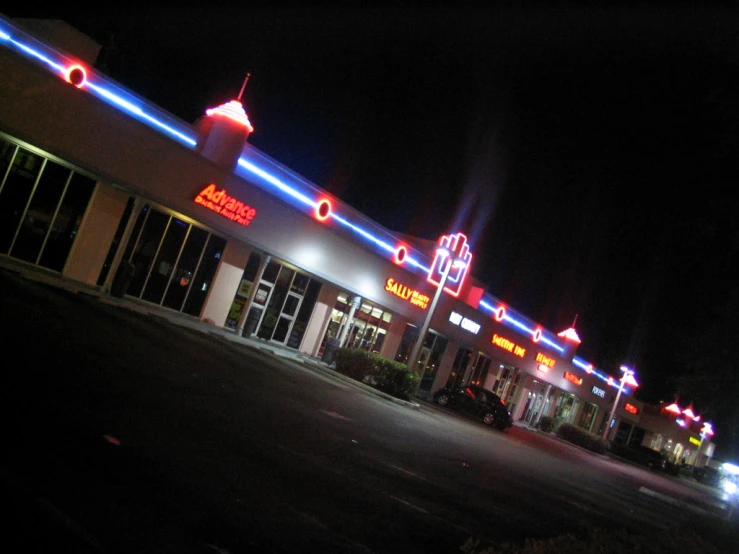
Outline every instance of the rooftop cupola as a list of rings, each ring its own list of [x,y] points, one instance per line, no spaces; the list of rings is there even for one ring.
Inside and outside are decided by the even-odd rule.
[[[572,326],[562,332],[558,333],[557,337],[564,339],[564,350],[562,356],[562,358],[568,361],[572,361],[581,342],[580,338],[575,329],[575,325],[577,320],[577,314],[574,320]]]
[[[205,116],[200,117],[195,124],[196,128],[201,132],[204,138],[198,150],[203,156],[232,171],[235,169],[244,145],[253,129],[241,102],[242,94],[251,74],[247,75],[237,99],[225,103],[219,106],[206,110]]]

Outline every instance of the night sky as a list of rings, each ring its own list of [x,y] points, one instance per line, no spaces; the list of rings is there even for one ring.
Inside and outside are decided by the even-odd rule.
[[[461,230],[470,236],[476,257],[472,270],[493,295],[555,332],[569,327],[577,315],[577,329],[583,341],[577,354],[614,376],[622,363],[636,368],[641,400],[674,400],[670,376],[677,372],[674,347],[709,321],[709,310],[724,302],[736,277],[726,254],[736,242],[738,203],[735,197],[739,143],[739,20],[736,9],[708,3],[597,7],[517,7],[482,10],[463,8],[352,9],[320,4],[313,8],[262,8],[246,3],[242,9],[210,7],[202,10],[131,10],[92,16],[36,12],[6,13],[7,17],[50,16],[63,19],[104,45],[104,73],[190,123],[208,108],[237,97],[247,72],[251,74],[242,99],[255,130],[250,143],[391,230],[435,240],[442,233]]]

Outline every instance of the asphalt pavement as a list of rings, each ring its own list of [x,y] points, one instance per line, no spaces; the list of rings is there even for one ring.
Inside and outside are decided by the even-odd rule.
[[[88,287],[54,274],[17,264],[10,260],[3,260],[0,271],[10,278],[25,279],[46,285],[140,314],[211,335],[218,340],[231,341],[258,351],[264,354],[300,362],[308,369],[351,384],[396,403],[420,410],[445,410],[423,399],[407,402],[393,397],[335,371],[322,361],[259,339],[241,337],[230,331],[197,319],[130,298],[117,298],[104,293],[94,287]],[[14,507],[3,521],[3,525],[16,540],[15,550],[38,551],[42,545],[53,544],[63,550],[77,552],[100,552],[100,545],[81,528],[43,499],[35,496],[33,492],[17,481],[13,475],[4,473],[0,475],[6,506]],[[723,494],[712,487],[708,487],[684,476],[668,476],[705,493],[707,508],[726,507],[723,503]],[[516,421],[516,427],[533,433],[546,434],[554,440],[562,441],[555,435],[532,428],[524,422]],[[104,449],[111,445],[99,444],[99,448]]]

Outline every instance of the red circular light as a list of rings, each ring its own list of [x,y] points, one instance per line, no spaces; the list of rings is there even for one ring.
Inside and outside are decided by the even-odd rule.
[[[402,264],[407,256],[407,248],[403,245],[399,245],[396,249],[394,259],[396,264]]]
[[[322,199],[324,200],[319,201],[316,207],[315,212],[315,217],[320,221],[324,221],[331,215],[332,207],[330,201],[326,199]]]
[[[68,68],[66,76],[68,82],[74,85],[75,87],[80,88],[85,85],[87,78],[86,72],[84,68],[78,65],[76,65]]]
[[[505,317],[505,313],[506,313],[504,306],[500,306],[494,313],[494,319],[499,322],[502,322]]]
[[[538,342],[540,341],[542,337],[542,330],[537,328],[534,333],[533,336],[533,340],[534,342]]]

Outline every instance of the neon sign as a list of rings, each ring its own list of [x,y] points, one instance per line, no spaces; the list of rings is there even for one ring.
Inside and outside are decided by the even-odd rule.
[[[578,386],[582,384],[583,380],[583,379],[578,377],[574,374],[571,373],[565,370],[564,374],[564,378],[570,382]]]
[[[460,233],[452,235],[444,235],[439,238],[438,245],[433,262],[427,275],[427,281],[434,284],[438,287],[442,282],[445,265],[449,256],[454,255],[459,259],[460,263],[456,264],[449,268],[447,277],[445,283],[444,290],[455,297],[459,295],[464,281],[470,267],[472,256],[470,252],[466,236]]]
[[[639,409],[635,406],[627,402],[624,406],[624,410],[627,412],[635,415],[639,413]]]
[[[456,312],[451,312],[449,317],[449,321],[455,325],[459,326],[468,331],[476,335],[479,332],[481,325],[467,318]]]
[[[257,210],[228,195],[225,189],[217,190],[216,184],[210,184],[201,191],[195,198],[195,203],[203,206],[235,222],[245,226],[249,225],[256,214]]]
[[[537,362],[544,365],[548,368],[553,368],[555,364],[555,360],[541,353],[537,353],[535,358],[536,362]]]
[[[592,389],[592,393],[602,398],[605,398],[605,390],[601,389],[597,386],[593,386]]]
[[[241,103],[237,100],[233,100],[218,107],[206,110],[206,115],[210,117],[218,116],[222,116],[232,120],[242,125],[247,129],[249,133],[253,132],[253,128],[249,121]]]
[[[491,343],[519,357],[524,358],[526,351],[526,349],[522,347],[503,337],[494,334],[491,340]]]
[[[425,310],[428,306],[430,298],[427,296],[402,284],[397,282],[393,278],[388,278],[386,281],[385,290],[395,295],[404,300],[408,300],[413,305],[421,308]]]
[[[689,442],[692,444],[700,446],[701,445],[701,441],[700,440],[695,438],[696,437],[689,437]]]

